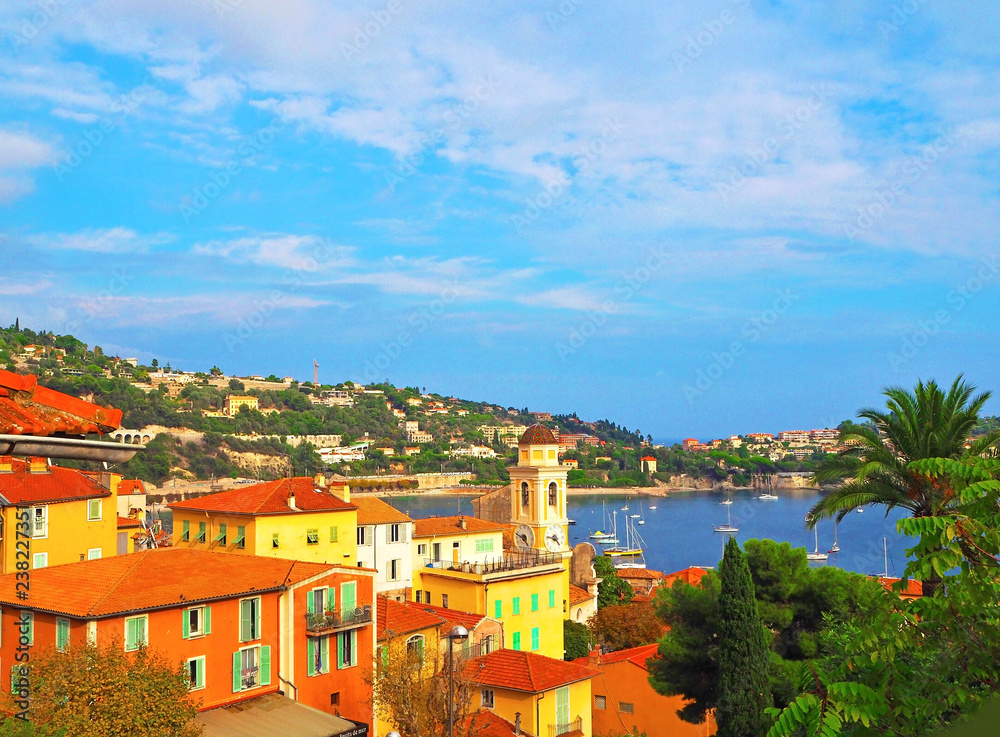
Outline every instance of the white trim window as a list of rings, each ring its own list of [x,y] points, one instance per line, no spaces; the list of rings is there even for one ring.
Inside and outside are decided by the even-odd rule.
[[[40,553],[34,553],[32,560],[32,569],[38,569],[48,567],[48,552],[42,552]]]
[[[102,548],[94,548],[88,549],[87,559],[90,560],[100,559],[102,556]]]
[[[87,503],[88,513],[87,517],[88,521],[100,521],[102,518],[102,500],[98,498],[96,499],[89,499]]]
[[[130,617],[125,618],[125,651],[131,651],[137,650],[142,646],[148,646],[148,615],[140,615],[142,616]]]
[[[43,539],[48,537],[48,521],[47,506],[32,507],[31,515],[32,523],[32,537],[36,539]]]
[[[491,709],[495,708],[495,693],[493,689],[481,689],[481,707],[484,708]]]
[[[193,691],[204,689],[206,685],[205,674],[205,668],[206,656],[198,656],[187,661],[187,673],[189,681],[189,690]]]

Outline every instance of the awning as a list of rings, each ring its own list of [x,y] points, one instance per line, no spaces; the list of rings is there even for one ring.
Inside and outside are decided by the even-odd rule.
[[[204,737],[324,737],[336,737],[367,734],[367,727],[361,732],[356,722],[334,716],[294,701],[279,694],[269,694],[229,706],[212,709],[200,713],[195,719],[204,729]]]

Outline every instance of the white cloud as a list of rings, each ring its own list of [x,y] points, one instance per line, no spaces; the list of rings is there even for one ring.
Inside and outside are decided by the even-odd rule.
[[[28,241],[41,247],[63,250],[118,254],[125,253],[140,253],[145,252],[156,246],[170,242],[173,238],[171,234],[163,233],[143,235],[129,228],[119,227],[104,229],[87,229],[72,233],[55,233],[29,237]]]
[[[198,255],[223,258],[233,261],[311,273],[336,268],[342,268],[353,263],[353,248],[335,244],[317,236],[305,236],[285,234],[258,235],[223,241],[219,240],[196,244],[191,251]]]

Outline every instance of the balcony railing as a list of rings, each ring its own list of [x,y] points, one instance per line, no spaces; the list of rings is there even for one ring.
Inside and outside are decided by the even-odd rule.
[[[559,737],[562,735],[567,735],[577,733],[577,732],[582,733],[582,717],[578,717],[577,719],[571,722],[563,724],[549,724],[549,737]]]
[[[561,556],[557,554],[539,551],[511,551],[498,558],[488,559],[484,562],[474,562],[470,561],[458,562],[428,558],[424,558],[424,566],[429,568],[478,574],[484,574],[518,570],[552,564],[558,564],[562,562]]]
[[[327,633],[333,631],[357,628],[373,622],[373,607],[369,605],[363,605],[348,612],[336,611],[328,611],[313,613],[306,613],[306,628],[307,634],[316,635]]]

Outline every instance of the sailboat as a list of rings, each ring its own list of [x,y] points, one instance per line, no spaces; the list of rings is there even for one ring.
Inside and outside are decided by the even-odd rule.
[[[652,504],[650,507],[651,510],[655,510],[657,509],[657,505],[656,504]]]
[[[836,553],[840,552],[840,548],[838,542],[837,536],[838,522],[835,520],[834,524],[835,536],[834,542],[832,548],[827,552],[832,553]]]
[[[714,526],[715,532],[732,533],[736,533],[740,529],[732,524],[731,515],[731,507],[727,506],[727,523],[723,525],[718,525]]]
[[[625,505],[622,507],[622,511],[627,511],[629,510],[628,501],[630,498],[631,497],[627,497]]]
[[[824,561],[829,558],[829,554],[819,552],[818,543],[818,526],[814,527],[815,539],[815,550],[811,553],[807,553],[807,559],[811,561]]]
[[[878,573],[872,575],[876,577],[883,578],[889,578],[888,566],[887,543],[887,537],[883,537],[884,553],[884,572],[880,574]]]
[[[599,529],[589,535],[589,538],[594,540],[603,541],[613,537],[613,533],[604,532]],[[603,512],[602,523],[603,527],[607,527],[607,515],[606,502],[602,501]]]
[[[645,524],[643,507],[642,503],[640,499],[640,512],[638,525],[643,525]]]
[[[726,505],[732,505],[733,503],[731,492],[728,492],[728,494],[727,499],[722,502],[721,503],[721,504]]]
[[[616,560],[615,568],[645,568],[644,551],[644,544],[630,518],[626,518],[626,544],[624,548],[607,549],[604,553],[615,558],[625,558],[628,560]]]
[[[613,510],[613,532],[607,535],[608,536],[598,540],[599,545],[618,545],[617,530],[617,512]]]
[[[759,495],[758,499],[763,500],[777,500],[778,496],[771,493],[772,488],[769,480],[767,483],[767,488],[764,492]]]

